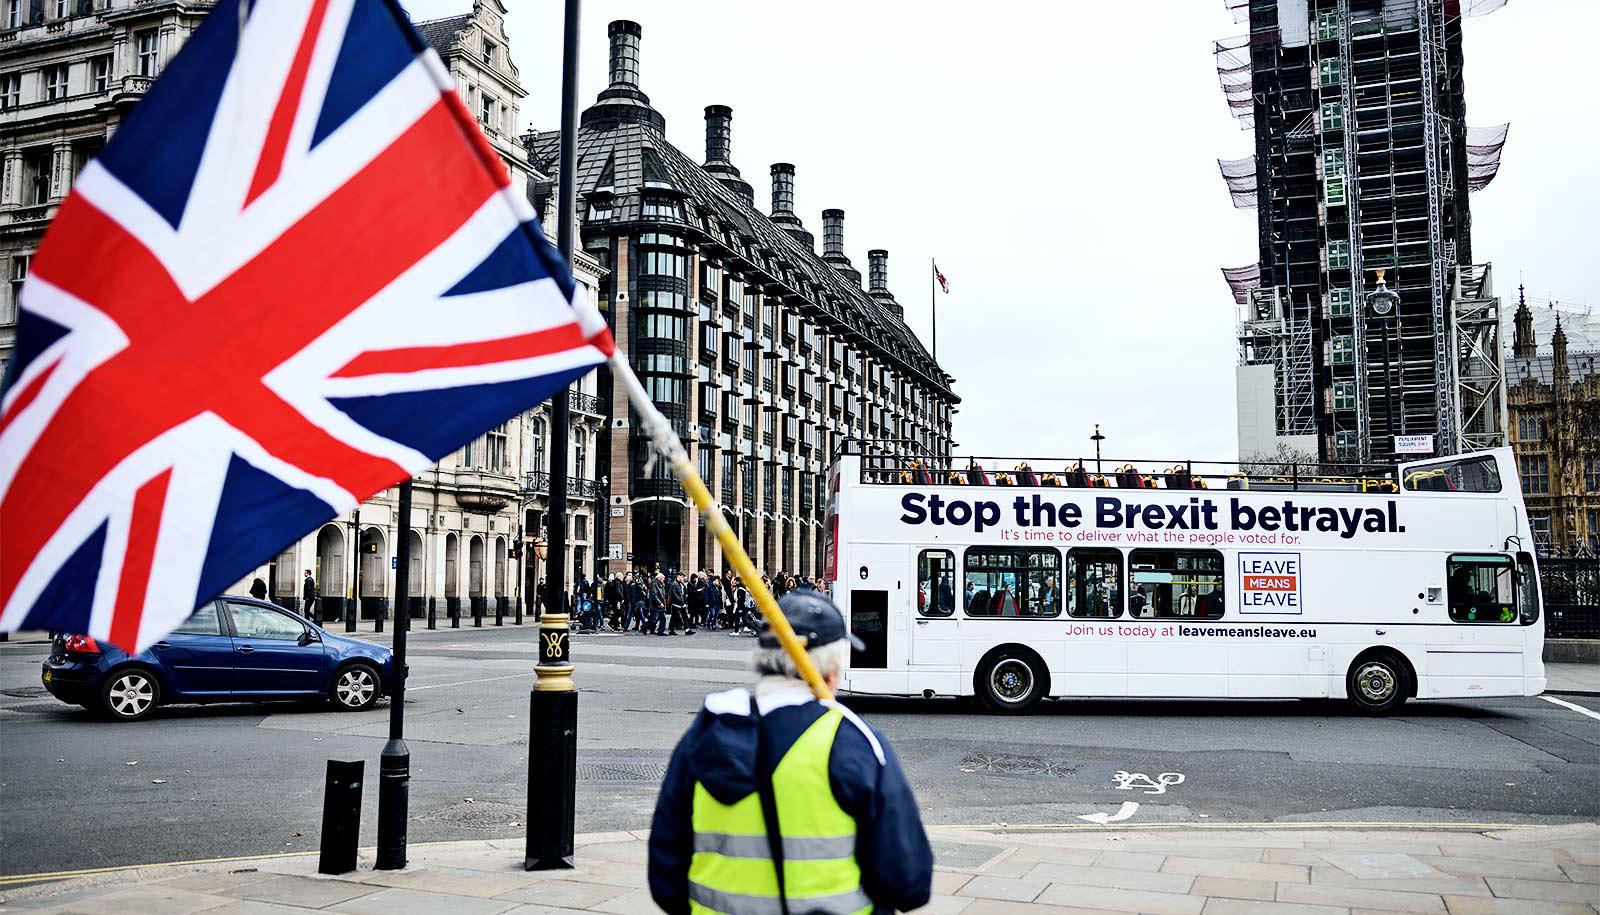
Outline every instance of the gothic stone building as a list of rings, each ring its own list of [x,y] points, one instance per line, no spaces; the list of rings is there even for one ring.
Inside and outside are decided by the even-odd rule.
[[[620,20],[610,24],[610,84],[580,119],[576,192],[583,248],[610,272],[601,282],[600,304],[647,390],[672,423],[760,568],[819,575],[829,461],[845,438],[897,440],[904,451],[948,457],[955,396],[946,376],[906,325],[902,308],[887,289],[887,251],[871,251],[868,288],[844,251],[842,210],[825,210],[822,253],[794,210],[794,165],[774,164],[770,213],[756,209],[753,190],[730,160],[730,108],[706,108],[706,161],[700,165],[665,140],[665,120],[639,88],[640,25]],[[720,551],[662,462],[649,467],[650,448],[624,395],[600,379],[609,421],[597,449],[610,470],[600,560],[606,573],[638,566],[666,569],[723,568]],[[529,135],[527,143],[535,168],[554,173],[559,136],[552,132]]]
[[[1563,554],[1584,550],[1600,550],[1600,348],[1569,351],[1567,334],[1558,315],[1548,348],[1541,350],[1535,337],[1533,317],[1525,300],[1519,295],[1512,355],[1505,370],[1508,410],[1525,502],[1536,541],[1542,551]]]
[[[0,291],[0,371],[6,363],[15,337],[18,297],[36,246],[78,171],[102,146],[212,6],[203,0],[0,0],[0,264],[8,281]],[[417,478],[408,535],[412,540],[411,595],[438,599],[438,609],[492,607],[515,599],[521,580],[532,584],[543,569],[539,520],[548,490],[549,411],[541,408],[508,421]],[[530,167],[518,134],[520,100],[525,97],[504,27],[503,0],[476,0],[470,14],[416,24],[457,80],[464,101],[519,186],[535,186],[545,178]],[[291,605],[298,594],[301,569],[313,569],[326,600],[336,602],[355,588],[355,515],[332,522],[287,548],[257,572],[280,602]],[[593,374],[573,387],[572,404],[569,567],[588,567],[593,555],[595,480],[597,434],[603,423]],[[392,559],[399,532],[394,489],[370,499],[359,511],[361,593],[369,615],[394,595]],[[573,266],[580,294],[593,296],[603,271],[591,257],[577,257]],[[520,537],[529,577],[521,579],[514,559]]]

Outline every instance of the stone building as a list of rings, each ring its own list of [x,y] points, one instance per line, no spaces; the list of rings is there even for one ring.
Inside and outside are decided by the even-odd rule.
[[[1530,523],[1541,551],[1562,554],[1584,550],[1600,550],[1600,333],[1591,337],[1586,327],[1579,347],[1571,348],[1560,312],[1555,314],[1548,348],[1538,346],[1535,314],[1520,291],[1515,318],[1512,354],[1505,369],[1509,423]]]
[[[15,338],[18,296],[33,252],[79,169],[98,151],[212,6],[207,0],[0,0],[0,264],[9,280],[0,291],[0,371]],[[475,603],[491,613],[497,601],[507,605],[543,574],[541,520],[548,488],[549,412],[543,407],[510,420],[417,477],[413,513],[407,534],[412,540],[411,595],[434,599],[441,616],[452,606],[468,614]],[[518,133],[523,90],[504,26],[507,9],[501,0],[475,0],[471,13],[416,25],[453,73],[467,108],[474,114],[519,188],[547,185],[545,176],[531,169]],[[301,570],[312,569],[329,602],[351,595],[356,577],[356,515],[347,515],[290,545],[252,576],[264,579],[274,597],[290,605],[299,594]],[[589,566],[594,553],[596,474],[597,436],[604,422],[592,373],[571,392],[569,568]],[[394,594],[393,561],[400,527],[392,488],[359,509],[361,592],[368,616]],[[604,272],[592,257],[578,256],[573,265],[580,295],[594,296]],[[526,580],[519,574],[518,553],[528,561]]]
[[[947,458],[956,397],[946,376],[905,324],[903,310],[887,288],[887,251],[869,251],[868,287],[844,250],[843,210],[824,210],[822,252],[794,209],[794,165],[772,164],[771,209],[765,214],[754,205],[754,191],[731,160],[731,109],[707,107],[705,162],[699,165],[665,139],[665,119],[639,88],[641,26],[621,20],[610,24],[609,85],[580,117],[576,184],[583,248],[610,272],[601,282],[599,303],[648,391],[676,429],[757,564],[765,570],[821,574],[822,526],[826,516],[828,463],[844,438],[898,440],[902,451]],[[650,449],[623,394],[601,377],[601,398],[610,419],[597,447],[609,478],[598,562],[606,573],[639,566],[673,569],[723,568],[719,550],[661,461],[649,470]],[[560,136],[548,131],[525,138],[535,169],[554,172]]]

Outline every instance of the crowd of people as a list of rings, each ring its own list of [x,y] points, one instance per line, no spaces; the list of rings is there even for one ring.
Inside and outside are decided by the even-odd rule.
[[[699,630],[727,630],[736,634],[755,635],[761,618],[753,596],[731,569],[719,574],[704,569],[686,574],[678,570],[656,571],[642,569],[589,580],[580,574],[570,598],[575,629],[579,632],[615,631],[664,636],[694,633]],[[802,575],[784,572],[760,576],[775,598],[800,587],[816,587],[815,581]]]

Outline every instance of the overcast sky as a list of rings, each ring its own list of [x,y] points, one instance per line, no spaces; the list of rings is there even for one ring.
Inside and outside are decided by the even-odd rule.
[[[1232,209],[1214,160],[1250,155],[1253,141],[1229,115],[1216,81],[1210,43],[1243,32],[1218,0],[914,2],[907,0],[813,0],[805,4],[715,0],[590,0],[584,3],[580,104],[586,106],[606,84],[606,23],[629,18],[642,23],[641,87],[667,119],[667,138],[697,160],[704,159],[704,105],[733,106],[733,157],[766,210],[771,162],[797,164],[797,211],[819,237],[821,209],[844,208],[846,252],[864,273],[868,248],[888,248],[890,286],[925,345],[930,338],[929,257],[936,258],[952,289],[938,300],[938,356],[963,400],[955,429],[962,453],[1065,457],[1093,451],[1088,436],[1100,422],[1110,457],[1230,459],[1236,454],[1234,305],[1217,268],[1252,263],[1256,250],[1255,212]],[[1600,306],[1592,219],[1599,211],[1592,39],[1600,30],[1597,0],[1512,0],[1507,8],[1466,24],[1467,108],[1469,125],[1512,124],[1499,177],[1472,198],[1474,254],[1494,264],[1497,291],[1509,299],[1523,276],[1532,295]],[[557,0],[508,0],[512,52],[528,94],[521,111],[524,124],[548,130],[558,121],[562,3]],[[402,0],[418,20],[466,12],[471,0]]]

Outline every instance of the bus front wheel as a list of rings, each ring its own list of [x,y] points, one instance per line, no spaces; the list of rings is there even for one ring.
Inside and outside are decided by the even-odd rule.
[[[1347,676],[1347,690],[1350,701],[1359,711],[1369,714],[1387,714],[1396,711],[1405,701],[1408,691],[1407,668],[1392,655],[1380,652],[1360,657],[1353,663]]]
[[[1032,710],[1048,693],[1048,674],[1039,659],[1028,652],[1005,648],[990,653],[977,672],[975,687],[980,700],[989,711],[999,714],[1022,714]]]

